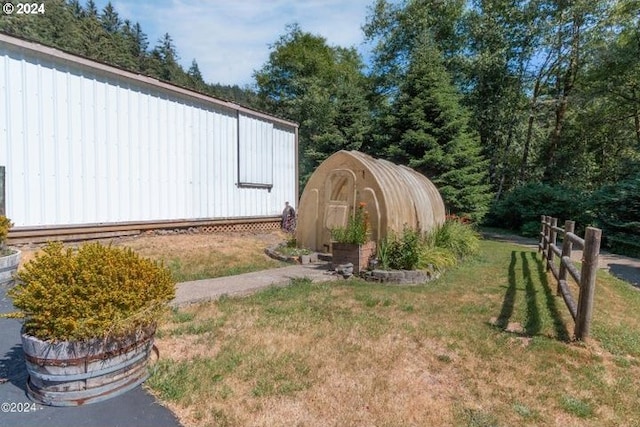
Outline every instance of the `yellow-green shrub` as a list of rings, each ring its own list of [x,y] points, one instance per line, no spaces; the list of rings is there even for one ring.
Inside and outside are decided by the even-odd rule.
[[[175,284],[168,269],[150,260],[142,258],[130,249],[102,245],[98,243],[86,244],[75,250],[69,248],[65,249],[61,243],[50,243],[17,274],[18,284],[8,292],[24,320],[25,332],[40,339],[53,341],[70,340],[83,340],[108,336],[122,336],[142,328],[155,325],[166,305],[175,295]]]
[[[2,249],[3,248],[10,229],[13,225],[10,220],[10,219],[3,215],[0,215],[0,249]]]

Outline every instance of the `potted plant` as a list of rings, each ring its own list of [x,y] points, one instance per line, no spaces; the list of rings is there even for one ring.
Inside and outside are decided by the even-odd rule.
[[[358,274],[367,268],[370,258],[375,255],[376,247],[375,242],[370,239],[370,223],[366,209],[366,204],[362,201],[356,209],[355,213],[348,221],[346,227],[339,227],[331,230],[332,240],[332,263],[334,266],[349,263],[353,263],[353,273]]]
[[[0,286],[11,285],[14,281],[13,275],[17,270],[20,261],[21,253],[20,251],[6,247],[6,240],[10,229],[13,225],[10,220],[10,219],[3,215],[0,215]]]
[[[10,316],[23,318],[22,344],[29,377],[27,385],[28,396],[39,403],[56,406],[74,406],[103,400],[120,394],[142,383],[148,376],[147,364],[152,351],[156,325],[168,302],[175,296],[175,284],[168,269],[150,260],[140,257],[130,249],[102,245],[98,243],[85,244],[76,250],[64,247],[61,243],[49,243],[34,259],[25,264],[17,276],[17,284],[9,292],[15,307],[21,311]]]

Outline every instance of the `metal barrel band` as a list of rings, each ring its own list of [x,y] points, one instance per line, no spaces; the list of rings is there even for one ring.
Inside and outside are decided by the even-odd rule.
[[[66,359],[40,358],[29,354],[25,354],[25,359],[35,365],[42,366],[48,365],[49,366],[65,366],[74,365],[101,360],[128,353],[129,352],[147,344],[154,339],[152,334],[151,334],[140,340],[134,341],[129,345],[118,348],[117,351],[105,351],[92,356],[85,356],[72,359],[68,358]]]
[[[62,374],[58,375],[38,373],[38,378],[47,381],[54,381],[54,382],[82,380],[108,374],[117,371],[135,363],[140,360],[149,356],[149,351],[147,349],[131,358],[117,364],[104,369],[97,370],[76,374]],[[29,372],[33,372],[35,370],[29,370]]]
[[[100,387],[74,392],[65,392],[45,391],[32,386],[31,378],[29,377],[27,381],[27,393],[30,399],[43,404],[54,406],[79,406],[84,404],[100,402],[122,394],[132,389],[141,384],[147,379],[149,375],[146,369],[142,369],[139,374],[132,378],[128,377],[116,382]]]

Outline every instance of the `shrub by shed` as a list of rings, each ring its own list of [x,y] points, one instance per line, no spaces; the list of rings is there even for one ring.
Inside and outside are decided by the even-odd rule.
[[[327,252],[331,250],[331,229],[346,226],[349,217],[353,215],[359,203],[365,203],[371,226],[371,239],[377,241],[387,235],[390,231],[401,232],[405,225],[422,231],[426,231],[445,221],[445,207],[439,191],[427,177],[407,167],[399,165],[355,151],[338,151],[325,160],[312,174],[302,194],[299,204],[296,238],[299,246],[310,248],[317,251]]]

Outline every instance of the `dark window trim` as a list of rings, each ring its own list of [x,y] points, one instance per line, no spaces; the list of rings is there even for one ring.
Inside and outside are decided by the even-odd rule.
[[[243,182],[238,182],[237,185],[240,188],[247,188],[262,189],[266,189],[270,192],[273,187],[273,184],[250,183]]]

